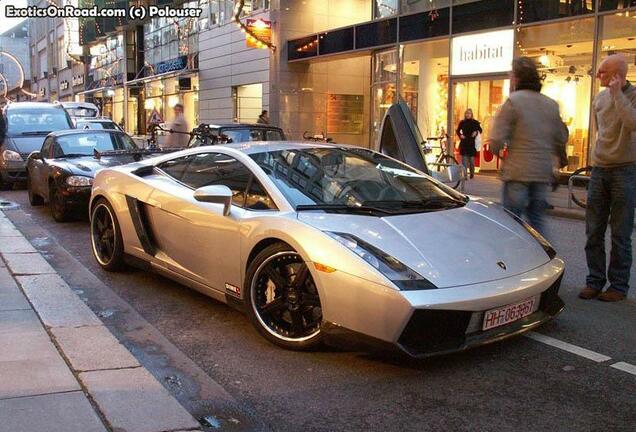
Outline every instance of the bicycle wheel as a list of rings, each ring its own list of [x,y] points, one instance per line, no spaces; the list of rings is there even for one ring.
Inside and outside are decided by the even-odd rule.
[[[442,172],[445,170],[454,171],[456,170],[451,167],[460,165],[459,164],[455,157],[449,154],[445,154],[440,157],[440,163],[435,165],[437,172]],[[444,182],[446,184],[454,189],[457,189],[461,181],[461,176],[456,182],[452,181],[453,182]]]
[[[581,207],[585,209],[587,206],[587,193],[589,182],[589,180],[577,179],[572,179],[572,185],[571,198],[574,203]],[[590,177],[592,168],[591,166],[587,166],[579,169],[573,172],[571,176],[585,176]]]

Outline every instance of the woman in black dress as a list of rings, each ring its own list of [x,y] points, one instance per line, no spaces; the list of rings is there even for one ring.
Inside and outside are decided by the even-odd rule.
[[[474,158],[476,154],[475,139],[479,133],[482,133],[482,129],[479,122],[473,118],[473,111],[469,107],[465,112],[465,117],[459,124],[456,130],[456,134],[460,139],[460,153],[462,157],[462,164],[469,170],[471,180],[474,176]]]

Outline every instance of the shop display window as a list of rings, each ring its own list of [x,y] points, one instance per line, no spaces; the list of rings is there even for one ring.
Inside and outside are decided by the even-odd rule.
[[[319,35],[319,39],[320,53],[321,55],[337,53],[354,49],[353,28],[351,27],[342,29],[323,33]]]
[[[391,105],[397,101],[398,56],[396,49],[375,54],[373,58],[372,97],[373,102],[372,129],[372,143],[376,142],[384,116]]]
[[[587,14],[594,13],[596,5],[596,0],[518,0],[518,21],[521,23],[527,23],[569,17]],[[624,0],[615,0],[613,3],[617,3]],[[605,1],[605,3],[612,3],[611,1]]]
[[[447,124],[447,117],[449,66],[449,39],[445,39],[405,45],[402,46],[402,60],[400,86],[400,94],[410,108],[419,129],[424,137],[436,137],[444,135]]]
[[[569,140],[567,144],[568,165],[565,170],[572,171],[586,164],[588,159],[590,118],[591,88],[594,72],[592,61],[594,34],[594,18],[584,19],[520,28],[517,34],[517,55],[522,55],[535,59],[543,80],[542,92],[559,103],[561,115],[569,130]]]
[[[397,19],[394,18],[381,21],[358,25],[355,30],[355,45],[357,49],[381,46],[396,43],[397,23]]]
[[[636,0],[599,0],[599,11],[606,11],[625,8],[636,7]]]

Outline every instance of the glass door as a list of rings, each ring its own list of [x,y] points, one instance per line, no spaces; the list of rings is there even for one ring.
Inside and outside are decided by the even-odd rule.
[[[379,134],[383,119],[389,107],[397,101],[397,87],[398,61],[397,50],[393,50],[376,53],[373,58],[372,95],[373,104],[372,109],[372,116],[371,135],[372,143],[371,148],[377,148],[378,144]]]
[[[470,80],[454,80],[452,84],[452,124],[449,133],[452,137],[451,141],[455,144],[454,149],[456,160],[461,161],[459,153],[459,138],[455,132],[460,121],[464,118],[464,114],[467,109],[472,109],[475,119],[479,121],[483,130],[483,140],[488,136],[495,115],[498,109],[508,96],[510,87],[509,79],[505,77],[493,77],[492,79]],[[499,169],[500,163],[499,159],[489,152],[484,150],[478,153],[475,159],[476,171],[494,171]]]

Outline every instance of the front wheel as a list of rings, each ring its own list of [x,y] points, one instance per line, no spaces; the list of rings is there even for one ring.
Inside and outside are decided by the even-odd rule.
[[[95,258],[102,268],[108,271],[116,271],[121,270],[124,266],[124,251],[123,240],[119,224],[112,206],[104,199],[99,199],[94,206],[91,213],[90,224],[90,230],[92,250]]]
[[[53,183],[49,187],[49,206],[53,219],[57,222],[68,222],[71,218],[71,211],[69,208],[65,198],[60,188],[56,187]]]
[[[286,349],[299,350],[308,350],[317,347],[322,341],[321,323],[322,319],[322,311],[318,291],[307,265],[299,254],[285,243],[275,243],[259,253],[249,266],[246,278],[245,304],[252,323],[263,336],[271,342]]]

